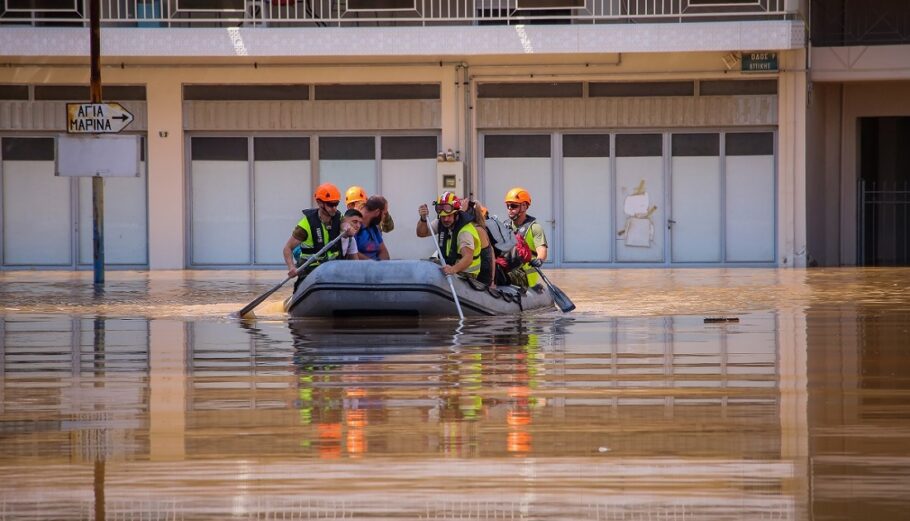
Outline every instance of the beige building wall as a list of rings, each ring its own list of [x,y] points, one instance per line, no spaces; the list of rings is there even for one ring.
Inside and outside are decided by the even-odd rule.
[[[137,64],[102,68],[102,80],[105,84],[146,85],[148,144],[148,215],[149,269],[183,269],[186,265],[186,160],[184,150],[186,121],[181,87],[186,84],[257,84],[395,83],[404,81],[414,83],[441,83],[441,141],[444,148],[461,149],[464,145],[455,130],[463,128],[463,99],[462,88],[455,83],[457,64],[371,65],[289,65],[281,63],[227,66],[199,65],[175,63],[169,66]],[[89,84],[89,70],[83,66],[60,65],[43,67],[30,66],[0,71],[0,83],[83,85]],[[60,102],[60,117],[54,120],[55,126],[65,125],[64,111],[65,103]],[[300,194],[308,202],[309,194]],[[278,125],[272,130],[282,130]]]
[[[166,65],[135,63],[101,69],[104,84],[144,84],[147,89],[149,232],[149,269],[183,269],[186,265],[187,236],[185,131],[188,127],[187,103],[181,99],[184,84],[228,84],[440,83],[441,97],[433,124],[439,126],[442,148],[461,151],[472,187],[479,186],[476,146],[479,126],[487,124],[478,119],[479,101],[475,95],[478,82],[573,81],[648,81],[730,79],[777,79],[779,94],[731,103],[707,104],[689,100],[670,115],[666,103],[635,103],[635,127],[666,129],[667,117],[673,118],[670,127],[711,128],[760,125],[778,129],[778,265],[797,266],[804,264],[806,247],[805,175],[806,131],[806,81],[804,51],[781,51],[780,74],[745,75],[724,65],[725,52],[663,53],[612,53],[561,55],[490,55],[474,57],[467,61],[433,62],[402,59],[393,63],[358,63],[347,57],[345,63],[292,64],[279,59],[261,59],[255,64],[213,64],[181,63],[179,58]],[[71,65],[49,65],[0,70],[0,83],[61,84],[88,84],[88,67]],[[551,128],[624,128],[623,119],[572,118],[572,111],[585,116],[589,106],[563,106],[556,103],[548,113],[553,121],[544,121],[546,114],[530,114],[524,123],[509,120],[503,128],[533,128],[544,122]],[[271,131],[292,130],[277,122]],[[348,130],[358,130],[356,117]]]

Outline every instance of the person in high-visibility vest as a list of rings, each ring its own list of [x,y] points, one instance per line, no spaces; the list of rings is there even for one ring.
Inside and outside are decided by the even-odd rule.
[[[343,223],[337,208],[341,198],[338,188],[330,183],[324,183],[315,189],[314,196],[317,206],[303,211],[303,216],[297,224],[283,249],[283,257],[288,269],[288,276],[297,275],[297,267],[335,238],[342,232],[352,237],[360,227],[351,221]],[[345,256],[340,241],[321,258],[317,259],[306,268],[305,272],[299,275],[295,286],[295,290],[301,280],[321,263]]]
[[[528,283],[531,288],[540,282],[540,278],[533,265],[538,266],[547,259],[548,247],[546,237],[542,226],[536,218],[526,213],[531,204],[531,194],[522,187],[515,187],[508,191],[505,197],[505,201],[512,228],[517,234],[525,240],[532,252],[532,260],[528,263],[524,264],[523,268],[528,278]]]
[[[468,276],[475,277],[480,273],[481,265],[481,240],[472,219],[462,211],[462,202],[453,192],[443,192],[434,203],[438,219],[428,222],[429,209],[425,203],[418,208],[419,218],[416,228],[417,237],[429,237],[433,233],[438,233],[438,244],[443,256],[444,265],[440,268],[446,275],[462,273]]]

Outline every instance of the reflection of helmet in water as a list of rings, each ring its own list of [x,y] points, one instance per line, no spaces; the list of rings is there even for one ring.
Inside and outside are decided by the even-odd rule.
[[[437,207],[437,211],[442,215],[448,215],[455,212],[439,212],[439,207],[448,205],[452,207],[453,210],[461,210],[461,202],[457,196],[452,192],[447,191],[441,194],[433,204]]]
[[[356,202],[364,202],[367,200],[367,196],[363,188],[355,185],[348,188],[345,195],[345,204],[349,205]]]
[[[515,187],[508,191],[505,197],[505,203],[527,203],[529,207],[531,204],[531,197],[528,191],[523,188],[519,187]]]
[[[341,200],[340,192],[334,184],[328,183],[323,183],[317,187],[314,193],[314,199],[326,202],[332,201],[333,202],[337,202]]]

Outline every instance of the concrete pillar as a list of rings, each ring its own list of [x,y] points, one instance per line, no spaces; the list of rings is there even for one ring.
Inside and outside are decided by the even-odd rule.
[[[461,112],[463,103],[463,91],[458,82],[458,74],[454,65],[447,65],[443,70],[440,81],[441,123],[441,146],[443,150],[461,150],[463,129],[463,113]]]
[[[148,136],[149,268],[153,270],[168,269],[181,269],[185,267],[185,207],[186,194],[183,127],[182,122],[182,84],[176,75],[149,70],[147,82]]]
[[[779,133],[778,142],[778,265],[782,267],[804,267],[806,263],[807,244],[806,237],[806,189],[807,75],[805,69],[805,50],[782,53],[780,63],[782,72],[779,77],[778,108]]]

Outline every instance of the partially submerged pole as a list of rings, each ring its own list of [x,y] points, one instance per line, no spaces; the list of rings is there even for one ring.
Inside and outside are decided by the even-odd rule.
[[[94,284],[104,284],[104,238],[103,234],[104,206],[103,202],[104,188],[103,177],[96,175],[92,177],[93,225],[93,256]],[[90,94],[92,103],[102,103],[102,89],[100,67],[100,0],[90,0]]]

